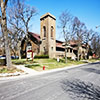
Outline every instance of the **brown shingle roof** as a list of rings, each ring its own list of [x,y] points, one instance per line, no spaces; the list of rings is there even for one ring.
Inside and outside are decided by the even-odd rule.
[[[62,48],[66,48],[63,46],[62,45],[64,42],[58,40],[56,40],[56,47]],[[28,33],[32,35],[30,36],[32,36],[39,41],[40,41],[40,35],[32,32],[30,32]]]
[[[63,46],[62,45],[64,42],[58,40],[56,40],[56,47],[62,48],[66,48]]]
[[[40,41],[40,35],[32,32],[29,32],[29,34],[31,34],[39,43]],[[62,48],[66,48],[63,46],[62,45],[64,42],[58,40],[56,40],[56,47]],[[71,40],[70,43],[71,46],[79,44],[78,43],[78,41],[75,41]],[[86,45],[81,45],[84,46]]]
[[[29,32],[27,33],[31,34],[34,38],[38,39],[36,40],[40,42],[40,35],[35,33]]]

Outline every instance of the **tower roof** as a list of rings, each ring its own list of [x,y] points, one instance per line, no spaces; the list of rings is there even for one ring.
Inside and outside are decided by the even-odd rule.
[[[41,20],[49,16],[50,17],[54,19],[55,20],[56,20],[55,16],[51,15],[53,14],[47,13],[43,15],[40,17],[40,21]]]

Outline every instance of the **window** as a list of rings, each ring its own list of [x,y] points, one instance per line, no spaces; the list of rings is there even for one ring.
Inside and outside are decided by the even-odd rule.
[[[52,52],[53,51],[53,47],[51,47]]]
[[[28,42],[27,45],[27,51],[32,50],[32,46],[30,42]]]
[[[29,42],[28,41],[27,46],[31,46],[31,43]]]
[[[44,46],[44,50],[45,52],[45,48]]]
[[[51,37],[53,37],[53,33],[54,29],[52,25],[51,27]]]
[[[44,54],[46,54],[46,48],[44,46]]]
[[[46,37],[46,27],[45,26],[43,27],[44,37]]]
[[[72,53],[72,49],[70,49],[70,53]]]
[[[69,52],[69,49],[67,47],[67,52]]]

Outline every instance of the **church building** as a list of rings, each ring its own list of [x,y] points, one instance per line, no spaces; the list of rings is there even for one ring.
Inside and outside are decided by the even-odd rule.
[[[27,46],[31,46],[31,49],[35,57],[35,55],[48,55],[50,59],[51,58],[64,57],[65,55],[65,47],[63,46],[64,42],[57,40],[56,39],[56,20],[55,16],[51,15],[53,14],[48,13],[44,14],[44,15],[40,17],[40,35],[35,33],[30,32],[28,33],[29,39],[28,43],[26,46],[25,39],[23,39],[21,47],[22,47],[22,51],[21,52],[23,57],[25,57],[27,52]],[[72,58],[76,58],[77,56],[77,43],[71,41],[67,51],[67,57]],[[86,49],[84,45],[83,44],[80,50],[81,50],[81,53],[80,53],[82,57],[83,57],[86,52]]]

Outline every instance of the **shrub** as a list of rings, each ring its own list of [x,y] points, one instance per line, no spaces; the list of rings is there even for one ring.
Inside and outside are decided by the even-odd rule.
[[[26,61],[20,60],[16,60],[14,61],[11,62],[17,65],[24,64],[25,64]]]
[[[47,55],[37,55],[33,58],[39,58],[37,59],[42,58],[49,58],[49,56]]]
[[[41,65],[39,64],[28,64],[24,66],[30,68],[38,67]]]
[[[65,63],[65,59],[60,59],[60,62]]]

